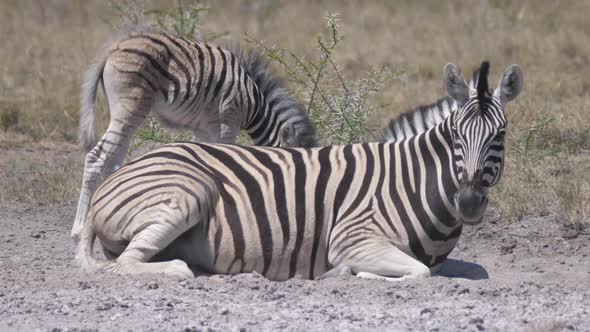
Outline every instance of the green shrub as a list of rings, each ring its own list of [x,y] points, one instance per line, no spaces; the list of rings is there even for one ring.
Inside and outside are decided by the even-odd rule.
[[[402,72],[394,73],[384,68],[371,70],[363,74],[358,80],[347,80],[335,60],[338,46],[345,40],[340,31],[336,14],[328,13],[326,17],[327,23],[326,29],[315,38],[316,48],[316,56],[302,55],[290,50],[275,46],[271,47],[249,36],[248,41],[263,49],[267,57],[279,64],[300,93],[306,110],[316,126],[319,138],[326,144],[341,144],[357,142],[369,139],[375,136],[371,129],[367,125],[370,116],[377,113],[382,107],[373,103],[371,99],[380,92],[388,81],[399,78]]]

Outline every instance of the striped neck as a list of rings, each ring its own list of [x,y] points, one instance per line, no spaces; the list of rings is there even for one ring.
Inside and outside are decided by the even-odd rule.
[[[392,150],[398,149],[397,153],[391,152],[397,157],[406,161],[401,164],[406,164],[408,168],[414,169],[413,174],[408,171],[402,170],[401,178],[405,177],[405,171],[415,183],[409,187],[415,189],[413,195],[415,200],[422,201],[426,200],[425,209],[425,214],[434,226],[443,233],[451,234],[459,225],[456,209],[454,202],[454,197],[459,188],[458,176],[457,176],[453,151],[453,140],[451,126],[452,116],[448,116],[444,121],[424,132],[392,144]],[[396,170],[392,170],[395,175]]]
[[[273,111],[272,107],[256,87],[254,97],[254,101],[248,109],[248,114],[242,127],[247,131],[254,144],[265,146],[280,146],[279,128],[285,122],[279,120],[279,112]]]

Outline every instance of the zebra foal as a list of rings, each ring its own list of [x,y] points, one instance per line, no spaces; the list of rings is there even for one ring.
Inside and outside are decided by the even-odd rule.
[[[499,86],[492,92],[488,87],[488,62],[483,62],[478,80],[468,86],[455,65],[449,64],[445,67],[444,84],[449,95],[462,106],[437,125],[422,133],[394,143],[370,143],[314,148],[277,148],[215,144],[181,143],[166,145],[130,162],[107,179],[96,191],[78,250],[77,259],[82,266],[90,269],[100,267],[119,273],[165,273],[187,277],[193,275],[187,263],[207,272],[232,274],[255,271],[273,280],[284,280],[298,275],[311,280],[333,269],[349,269],[359,277],[398,280],[428,276],[439,267],[457,244],[463,225],[479,224],[487,206],[487,191],[499,181],[503,170],[504,140],[507,122],[504,111],[505,105],[520,93],[523,81],[520,66],[512,66],[502,76]],[[96,237],[100,238],[105,254],[112,260],[98,261],[92,257],[92,247]]]
[[[81,104],[80,141],[88,153],[85,160],[83,181],[75,219],[72,230],[72,237],[77,241],[87,214],[91,197],[100,180],[120,167],[128,150],[131,138],[151,111],[165,124],[192,130],[196,137],[206,142],[234,143],[240,129],[246,130],[255,144],[269,146],[297,146],[308,147],[316,145],[314,130],[306,114],[288,93],[282,81],[271,72],[266,61],[260,56],[252,52],[245,54],[239,49],[231,51],[201,42],[191,41],[164,33],[145,31],[127,31],[116,38],[99,54],[96,64],[87,71],[82,91]],[[94,137],[95,101],[98,87],[101,83],[108,104],[110,119],[108,128],[97,144]]]

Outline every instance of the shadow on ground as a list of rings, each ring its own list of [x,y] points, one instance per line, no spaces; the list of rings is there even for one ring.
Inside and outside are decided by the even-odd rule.
[[[476,263],[467,262],[462,260],[451,259],[447,259],[444,263],[437,275],[445,277],[454,278],[461,278],[465,279],[476,280],[489,279],[489,275],[486,269],[482,266]]]

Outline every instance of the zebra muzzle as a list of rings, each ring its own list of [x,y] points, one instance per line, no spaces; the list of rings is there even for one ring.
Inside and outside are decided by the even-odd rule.
[[[478,190],[472,187],[468,187],[461,190],[455,195],[455,205],[459,216],[465,224],[471,225],[475,225],[481,222],[489,201],[482,190]]]
[[[461,184],[458,191],[455,196],[455,206],[459,217],[466,225],[475,225],[481,222],[488,204],[488,199],[486,193],[487,192],[481,185],[481,177],[478,171],[476,172],[475,181],[467,181]]]

